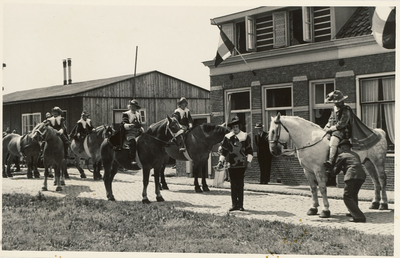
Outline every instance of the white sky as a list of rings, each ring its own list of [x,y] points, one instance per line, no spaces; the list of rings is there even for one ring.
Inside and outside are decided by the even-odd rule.
[[[2,62],[7,64],[2,70],[4,94],[29,89],[63,84],[62,58],[72,58],[71,74],[72,82],[77,82],[129,74],[134,74],[136,45],[138,48],[136,73],[157,70],[209,90],[209,69],[201,62],[214,59],[216,53],[219,37],[219,29],[211,25],[209,19],[257,7],[261,5],[244,6],[231,1],[218,1],[219,5],[202,1],[201,5],[194,1],[185,6],[175,1],[166,1],[163,7],[160,2],[144,1],[146,5],[132,4],[139,2],[131,1],[73,1],[68,3],[59,1],[46,2],[24,1],[3,1],[3,55]]]

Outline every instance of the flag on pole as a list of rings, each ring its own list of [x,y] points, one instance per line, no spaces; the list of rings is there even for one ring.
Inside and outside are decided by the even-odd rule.
[[[217,53],[215,58],[215,62],[214,64],[216,68],[219,64],[230,56],[232,51],[234,50],[234,46],[233,44],[222,30],[221,28],[220,31],[220,38]]]
[[[228,94],[227,97],[227,105],[225,111],[225,127],[227,127],[231,120],[230,118],[231,108],[231,94]]]
[[[396,39],[395,30],[395,21],[396,23],[395,7],[383,6],[378,6],[374,8],[371,27],[372,33],[377,43],[382,47],[388,49],[395,49],[395,37]],[[372,8],[369,10],[372,11]]]

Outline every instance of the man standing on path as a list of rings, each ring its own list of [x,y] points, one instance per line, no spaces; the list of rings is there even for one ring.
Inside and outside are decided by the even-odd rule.
[[[334,168],[332,173],[336,175],[343,171],[345,184],[343,200],[347,208],[350,213],[346,216],[351,216],[350,222],[366,222],[365,214],[359,209],[358,202],[358,194],[360,189],[366,178],[366,175],[362,167],[359,155],[351,150],[352,145],[348,139],[344,139],[338,145],[340,153],[337,158],[336,164]]]
[[[268,133],[266,133],[263,129],[264,126],[260,123],[256,123],[256,124],[255,128],[259,131],[258,132],[254,137],[254,144],[256,148],[258,161],[260,169],[260,184],[266,184],[270,181],[271,163],[272,159],[272,155],[270,152],[269,148]]]

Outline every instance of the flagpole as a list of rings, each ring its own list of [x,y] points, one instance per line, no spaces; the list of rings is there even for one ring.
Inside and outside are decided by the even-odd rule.
[[[242,55],[238,50],[234,44],[233,43],[234,49],[239,55],[248,67],[255,77],[256,74],[247,62]],[[217,25],[217,26],[222,33],[224,33],[220,25],[216,22],[215,21],[213,18],[212,20],[215,25]]]

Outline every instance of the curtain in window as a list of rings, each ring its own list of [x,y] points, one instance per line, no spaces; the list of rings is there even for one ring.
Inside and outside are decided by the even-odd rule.
[[[395,103],[388,103],[383,105],[384,112],[386,120],[387,132],[390,140],[394,143],[395,143]],[[382,80],[383,96],[384,100],[394,100],[395,92],[395,79],[393,78],[384,78]]]
[[[371,80],[363,80],[362,83],[362,92],[361,101],[365,103],[366,102],[373,102],[378,101],[378,92],[379,86],[378,88],[379,83],[378,79],[375,79]],[[362,121],[368,126],[372,128],[376,128],[377,124],[378,112],[378,108],[379,108],[378,104],[370,104],[366,105],[366,104],[362,106]]]
[[[362,83],[362,102],[373,102],[378,101],[378,79],[373,79],[375,80],[363,80]]]

